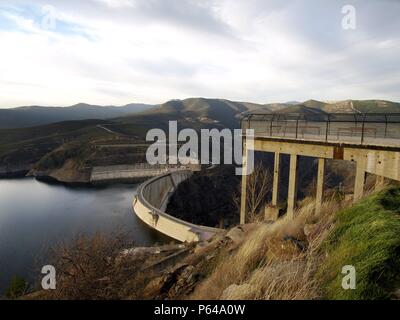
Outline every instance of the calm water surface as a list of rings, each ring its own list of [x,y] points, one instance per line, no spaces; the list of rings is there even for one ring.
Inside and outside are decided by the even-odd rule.
[[[150,245],[170,241],[144,225],[133,213],[131,207],[132,198],[136,193],[137,185],[115,185],[103,188],[87,187],[69,187],[57,184],[49,184],[30,178],[18,179],[0,180],[0,295],[4,291],[13,275],[22,276],[28,280],[37,279],[37,259],[45,259],[46,249],[62,241],[72,239],[77,233],[92,234],[97,231],[110,232],[120,227],[129,232],[136,245]]]

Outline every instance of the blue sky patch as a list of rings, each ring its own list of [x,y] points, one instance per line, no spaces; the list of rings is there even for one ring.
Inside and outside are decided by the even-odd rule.
[[[73,24],[60,19],[59,18],[56,11],[52,12],[52,8],[33,5],[20,5],[16,6],[10,5],[0,5],[0,30],[24,32],[28,32],[30,31],[19,25],[13,18],[13,16],[22,18],[33,22],[34,27],[45,30],[46,31],[69,36],[81,36],[93,42],[93,37],[88,34],[83,27],[77,24]]]

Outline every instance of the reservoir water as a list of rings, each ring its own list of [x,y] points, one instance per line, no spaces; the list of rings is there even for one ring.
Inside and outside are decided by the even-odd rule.
[[[0,297],[8,285],[12,276],[17,275],[31,281],[39,278],[37,260],[45,260],[44,252],[50,247],[54,246],[63,241],[68,241],[78,234],[92,234],[97,231],[102,232],[111,232],[121,228],[129,233],[136,245],[145,246],[170,241],[146,226],[133,214],[131,205],[132,199],[136,192],[137,185],[114,185],[106,187],[71,187],[58,184],[50,184],[38,181],[33,178],[20,179],[0,180]]]

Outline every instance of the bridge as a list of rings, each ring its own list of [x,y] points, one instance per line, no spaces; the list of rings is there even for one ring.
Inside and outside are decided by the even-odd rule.
[[[243,134],[243,165],[248,168],[249,151],[270,152],[274,153],[274,163],[272,197],[271,205],[267,209],[267,214],[274,219],[278,218],[279,211],[278,207],[280,174],[280,161],[282,153],[290,155],[289,178],[287,205],[287,215],[294,218],[297,196],[297,184],[298,162],[299,156],[313,157],[318,159],[318,165],[316,199],[316,211],[319,212],[323,201],[324,189],[325,167],[327,159],[344,160],[356,162],[356,170],[353,200],[357,201],[363,197],[366,173],[377,175],[376,184],[381,185],[386,177],[400,182],[400,114],[380,114],[376,113],[358,114],[344,113],[326,114],[317,112],[313,113],[303,114],[295,113],[248,113],[241,119],[241,127],[244,133],[246,129],[254,129],[254,137]],[[246,223],[246,196],[247,176],[243,174],[242,179],[241,206],[240,220],[241,224]]]

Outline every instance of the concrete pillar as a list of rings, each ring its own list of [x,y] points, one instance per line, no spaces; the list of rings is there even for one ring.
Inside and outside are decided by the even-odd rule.
[[[243,166],[244,171],[242,175],[241,192],[241,199],[240,220],[240,224],[245,224],[246,222],[246,209],[247,189],[247,163],[248,151],[246,145],[244,142]]]
[[[381,189],[385,182],[385,177],[377,175],[376,178],[375,186],[375,190],[379,191]]]
[[[274,163],[274,171],[273,180],[272,199],[272,206],[277,206],[278,204],[279,190],[280,170],[280,154],[279,152],[275,152]]]
[[[298,155],[296,154],[291,154],[290,157],[289,181],[288,192],[288,199],[287,201],[288,205],[287,209],[287,213],[290,218],[294,218],[294,211],[296,203],[297,197],[297,173],[298,159]]]
[[[316,213],[320,213],[323,200],[324,190],[324,184],[325,172],[326,160],[323,158],[319,158],[318,163],[317,187],[316,194]]]
[[[365,162],[364,160],[361,160],[357,161],[356,173],[354,191],[354,195],[353,202],[357,202],[359,200],[363,197],[365,180],[366,176],[365,166]]]
[[[272,197],[272,201],[270,205],[265,208],[265,219],[268,220],[277,220],[279,216],[279,210],[278,206],[279,192],[280,170],[280,154],[279,152],[275,152],[274,157],[274,171],[273,178]]]

